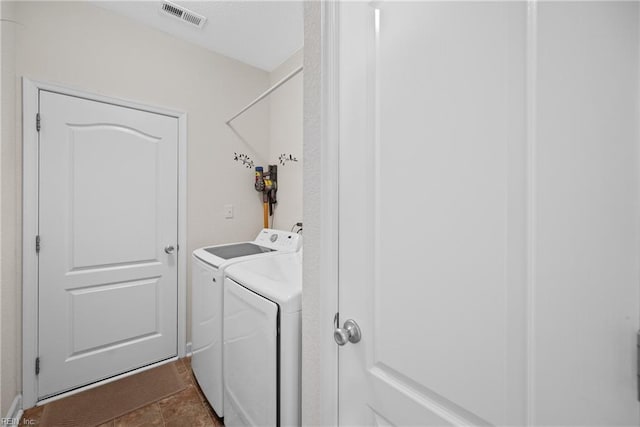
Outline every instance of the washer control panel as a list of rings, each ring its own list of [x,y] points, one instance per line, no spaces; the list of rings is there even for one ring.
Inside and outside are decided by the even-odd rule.
[[[280,251],[295,252],[301,249],[302,245],[302,236],[297,233],[271,229],[263,229],[256,238],[254,242],[256,244]]]

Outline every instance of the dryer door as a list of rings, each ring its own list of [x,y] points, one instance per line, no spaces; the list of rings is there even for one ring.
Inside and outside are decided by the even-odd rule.
[[[224,342],[223,346],[224,362],[224,403],[225,425],[229,427],[238,426],[277,426],[278,418],[278,308],[276,304],[249,290],[227,277],[224,284]]]

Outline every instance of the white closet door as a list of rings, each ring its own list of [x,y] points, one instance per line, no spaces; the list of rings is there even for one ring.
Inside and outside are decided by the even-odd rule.
[[[340,328],[348,318],[360,324],[362,340],[339,348],[339,420],[341,426],[544,425],[638,426],[639,420],[636,335],[640,321],[639,174],[639,8],[637,2],[538,2],[495,2],[341,2],[339,7],[340,173],[339,305]]]
[[[42,398],[119,374],[177,355],[177,118],[45,91],[40,91],[41,129],[40,133],[39,206],[41,249],[39,256],[39,356],[38,397]]]

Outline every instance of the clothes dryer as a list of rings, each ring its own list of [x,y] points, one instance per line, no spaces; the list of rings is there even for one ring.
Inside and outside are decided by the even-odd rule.
[[[223,355],[225,363],[224,378],[224,399],[225,425],[229,427],[242,426],[299,426],[301,422],[301,377],[301,302],[302,280],[302,251],[289,254],[237,263],[227,269],[224,286],[224,328]]]

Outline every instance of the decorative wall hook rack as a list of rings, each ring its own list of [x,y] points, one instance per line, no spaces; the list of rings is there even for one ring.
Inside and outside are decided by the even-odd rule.
[[[247,168],[252,168],[254,167],[254,163],[252,159],[246,154],[242,153],[238,153],[234,152],[234,160],[241,163],[241,164]]]
[[[283,166],[288,162],[298,162],[298,159],[291,154],[284,154],[284,153],[279,156],[279,163]]]

